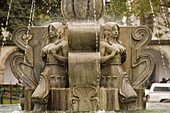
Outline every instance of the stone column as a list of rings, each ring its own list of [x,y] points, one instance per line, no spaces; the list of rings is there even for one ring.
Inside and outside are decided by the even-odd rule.
[[[31,89],[26,89],[25,92],[25,99],[24,106],[24,110],[31,111],[33,108],[33,104],[31,100],[31,96],[33,92],[33,90]]]
[[[0,66],[0,83],[4,83],[4,74],[5,66]]]

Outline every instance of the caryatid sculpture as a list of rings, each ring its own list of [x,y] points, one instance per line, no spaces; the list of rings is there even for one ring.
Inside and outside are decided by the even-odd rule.
[[[128,77],[127,73],[123,71],[122,66],[126,59],[126,49],[122,44],[122,43],[119,38],[120,34],[120,29],[118,25],[114,23],[110,22],[107,22],[104,27],[102,40],[100,42],[101,64],[102,62],[101,69],[101,85],[99,86],[106,88],[116,88],[118,89],[118,93],[117,94],[119,98],[122,103],[133,101],[136,101],[137,95],[130,83],[128,79]]]
[[[40,77],[40,79],[39,83],[32,96],[32,100],[34,103],[34,111],[42,111],[47,110],[47,103],[48,101],[50,88],[68,88],[68,76],[67,71],[68,53],[68,43],[67,38],[65,34],[66,29],[65,26],[58,22],[59,23],[54,23],[49,25],[48,28],[48,36],[47,45],[43,48],[42,49],[42,58],[46,64],[45,68]]]
[[[61,2],[62,12],[65,17],[71,21],[64,25],[58,22],[50,24],[48,27],[37,27],[35,26],[30,28],[30,35],[32,36],[28,41],[27,47],[25,47],[25,39],[23,34],[27,34],[27,28],[19,28],[14,31],[13,36],[14,43],[23,50],[28,49],[25,57],[26,62],[23,61],[24,57],[23,53],[14,53],[12,56],[11,67],[14,74],[18,79],[22,80],[26,90],[25,103],[24,110],[31,110],[32,101],[34,104],[34,111],[54,110],[59,111],[94,111],[103,110],[108,111],[144,109],[145,104],[142,83],[151,75],[153,67],[152,57],[150,55],[140,52],[149,42],[151,39],[151,31],[146,27],[140,26],[135,28],[133,27],[120,27],[116,24],[109,22],[104,25],[99,23],[98,21],[102,16],[104,12],[104,0],[62,0]]]

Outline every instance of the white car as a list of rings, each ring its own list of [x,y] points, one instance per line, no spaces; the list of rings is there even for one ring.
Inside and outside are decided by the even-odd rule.
[[[145,89],[145,95],[147,99],[148,102],[168,102],[170,99],[170,83],[153,83],[149,91],[147,92]]]

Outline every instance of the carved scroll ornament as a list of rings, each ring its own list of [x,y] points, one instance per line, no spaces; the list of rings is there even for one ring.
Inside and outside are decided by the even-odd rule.
[[[132,31],[132,38],[134,42],[133,46],[132,47],[132,71],[133,75],[132,82],[131,81],[132,85],[132,86],[136,87],[140,87],[144,82],[145,81],[148,79],[152,72],[154,67],[153,60],[152,56],[149,54],[145,53],[141,53],[141,51],[150,41],[152,37],[152,33],[151,33],[150,29],[144,26],[140,26],[135,28]]]
[[[14,75],[18,80],[23,81],[23,83],[26,89],[35,89],[37,85],[37,81],[36,83],[33,72],[33,68],[32,67],[29,63],[25,62],[24,61],[24,55],[22,53],[16,52],[11,55],[12,59],[10,63],[10,66],[12,71]],[[28,72],[23,71],[25,70]]]
[[[12,38],[14,42],[21,50],[25,51],[25,53],[24,54],[17,52],[12,54],[11,64],[10,64],[12,72],[13,72],[15,77],[19,80],[21,80],[26,88],[34,90],[35,89],[37,85],[39,80],[37,74],[37,70],[41,70],[39,69],[35,69],[37,64],[35,64],[36,62],[35,63],[34,51],[33,49],[37,48],[42,42],[46,36],[43,36],[47,34],[43,32],[42,31],[43,39],[42,37],[41,40],[34,41],[33,38],[33,36],[34,30],[32,30],[33,28],[31,26],[29,33],[28,32],[28,27],[24,26],[22,27],[18,27],[13,33]],[[32,40],[32,44],[30,43]],[[27,35],[28,33],[28,37]],[[41,35],[39,36],[41,37]]]
[[[13,53],[11,57],[12,57],[12,59],[10,63],[11,69],[15,77],[19,80],[23,81],[24,86],[29,89],[35,89],[37,85],[37,82],[34,76],[33,71],[33,55],[31,46],[28,43],[26,47],[26,40],[30,40],[32,37],[32,35],[29,35],[29,37],[27,37],[28,27],[24,26],[22,27],[18,27],[13,33],[12,38],[14,42],[21,50],[26,50],[27,48],[27,56],[19,52],[17,52]],[[29,61],[28,59],[29,57]]]

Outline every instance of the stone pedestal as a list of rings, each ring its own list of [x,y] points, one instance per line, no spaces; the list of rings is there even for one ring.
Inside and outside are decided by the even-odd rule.
[[[69,59],[68,65],[69,69],[69,78],[70,96],[70,102],[71,110],[74,111],[97,111],[99,107],[99,92],[100,86],[99,88],[100,72],[99,70],[100,66],[99,57],[100,57],[98,52],[94,53],[69,53],[68,59]]]
[[[116,88],[100,88],[100,110],[111,111],[115,110],[114,111],[120,110],[119,101],[118,93],[118,89]]]
[[[145,99],[144,101],[144,88],[135,88],[136,93],[138,94],[138,98],[136,102],[137,108],[138,109],[140,110],[145,109],[146,101]]]
[[[4,66],[2,67],[1,65],[0,70],[0,83],[4,83],[4,73],[5,67]]]
[[[26,89],[25,92],[25,97],[24,106],[24,110],[31,111],[33,108],[33,104],[31,100],[32,100],[31,97],[31,96],[33,92],[33,90],[31,89]]]
[[[69,88],[51,88],[50,91],[49,101],[48,106],[48,110],[65,111],[69,110],[68,109],[69,97]]]

